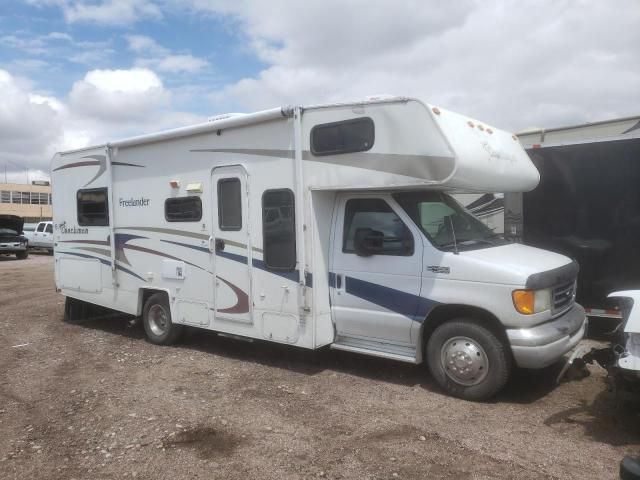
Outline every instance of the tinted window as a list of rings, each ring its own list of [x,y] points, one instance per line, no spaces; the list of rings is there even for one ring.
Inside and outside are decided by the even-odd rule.
[[[45,232],[48,233],[53,233],[53,228],[52,224],[47,224],[46,227]]]
[[[375,131],[373,120],[368,117],[339,122],[329,123],[314,126],[311,131],[311,150],[313,154],[317,156],[364,151],[371,149],[374,143]]]
[[[202,217],[202,205],[200,197],[194,196],[190,196],[186,197],[182,197],[170,198],[165,200],[165,217],[168,222],[189,222],[200,221]]]
[[[384,255],[396,255],[409,256],[413,254],[414,247],[412,234],[400,218],[383,199],[352,199],[347,201],[345,212],[343,244],[343,253],[355,253],[355,237],[358,229],[371,229],[373,234],[379,238],[380,250],[375,254]]]
[[[108,205],[107,188],[101,188],[97,189],[80,190],[77,194],[77,210],[78,224],[81,226],[105,226],[109,225]]]
[[[296,260],[295,221],[294,210],[294,196],[292,191],[287,189],[271,190],[265,192],[262,199],[263,215],[263,227],[264,261],[268,268],[280,270],[295,270]]]
[[[242,229],[242,210],[241,183],[238,178],[226,178],[218,181],[218,214],[219,228],[224,231],[236,231]]]
[[[38,225],[36,231],[39,232],[43,232],[45,228],[45,223],[41,223],[39,224]]]

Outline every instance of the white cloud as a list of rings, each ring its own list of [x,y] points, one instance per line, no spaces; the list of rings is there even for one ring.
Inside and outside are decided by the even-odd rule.
[[[92,23],[115,26],[131,24],[144,19],[162,19],[161,9],[151,0],[104,0],[99,2],[83,0],[26,0],[29,4],[40,6],[57,6],[61,8],[67,22],[71,23],[80,22]]]
[[[314,0],[302,2],[246,0],[172,0],[177,4],[228,18],[256,55],[268,65],[260,74],[239,80],[211,98],[226,108],[258,109],[285,104],[357,99],[378,92],[417,96],[427,101],[468,114],[502,127],[516,130],[530,124],[549,126],[634,114],[640,102],[640,54],[640,11],[636,0],[588,3],[544,1],[502,2],[463,1],[457,2],[419,1],[389,2]]]
[[[136,63],[141,66],[149,66],[166,73],[196,73],[204,69],[209,66],[208,62],[200,58],[189,55],[168,55],[160,58],[143,59],[139,59]]]
[[[71,107],[77,112],[89,117],[107,121],[117,122],[138,120],[168,105],[170,100],[170,94],[164,87],[158,76],[152,70],[141,68],[136,68],[128,70],[93,70],[87,73],[84,79],[75,83],[72,88],[69,97]]]
[[[127,41],[129,47],[133,52],[160,55],[165,55],[169,53],[169,50],[158,44],[153,38],[142,35],[126,35],[125,38]]]
[[[149,67],[165,73],[196,73],[208,67],[209,62],[201,58],[188,54],[173,54],[169,49],[164,47],[158,43],[151,37],[140,35],[127,35],[125,37],[128,43],[129,49],[140,55],[145,55],[135,61],[136,65],[142,67]]]
[[[24,82],[4,70],[0,69],[0,164],[8,164],[8,168],[12,169],[17,164],[23,164],[27,167],[33,164],[44,164],[43,160],[52,154],[55,142],[62,131],[60,104],[54,99],[32,94],[28,90],[28,82]]]
[[[55,97],[45,92],[34,91],[31,82],[27,79],[11,75],[8,71],[0,69],[0,173],[4,175],[4,166],[8,168],[8,180],[26,181],[24,169],[29,168],[33,179],[36,170],[42,171],[45,177],[51,157],[57,151],[79,148],[112,140],[205,121],[207,117],[174,110],[171,103],[172,96],[155,73],[148,69],[134,68],[129,70],[92,70],[74,84],[67,99]]]

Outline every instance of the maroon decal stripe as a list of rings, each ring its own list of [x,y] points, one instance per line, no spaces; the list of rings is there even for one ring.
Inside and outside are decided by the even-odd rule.
[[[85,166],[93,166],[98,165],[101,163],[98,161],[85,161],[81,162],[77,162],[65,165],[59,167],[54,169],[53,171],[57,171],[59,170],[78,167]]]
[[[236,304],[231,307],[224,309],[218,309],[217,312],[223,313],[236,314],[240,314],[249,312],[249,298],[247,294],[242,290],[238,287],[233,284],[222,278],[217,276],[217,278],[226,284],[236,294],[237,298]]]
[[[103,241],[97,240],[62,240],[58,242],[61,243],[78,243],[87,244],[104,245],[108,246],[111,243],[107,240]]]

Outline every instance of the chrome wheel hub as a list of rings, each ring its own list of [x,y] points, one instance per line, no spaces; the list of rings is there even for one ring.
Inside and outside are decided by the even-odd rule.
[[[488,373],[489,364],[487,356],[482,346],[475,341],[467,337],[460,336],[449,339],[443,346],[441,350],[441,360],[442,366],[447,376],[457,383],[466,386],[471,386],[479,384],[485,378]]]
[[[148,315],[148,323],[150,329],[154,335],[161,336],[166,333],[170,325],[169,318],[166,311],[163,306],[157,304],[152,306],[149,310]]]

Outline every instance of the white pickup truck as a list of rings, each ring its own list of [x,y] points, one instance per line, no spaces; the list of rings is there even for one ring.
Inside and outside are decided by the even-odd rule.
[[[54,244],[53,237],[53,221],[43,221],[38,223],[34,230],[32,231],[25,230],[24,235],[27,239],[29,248],[34,248],[45,249],[52,253],[53,253]]]

